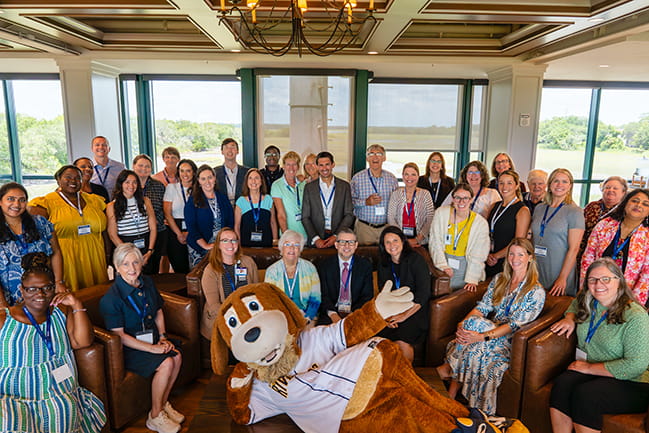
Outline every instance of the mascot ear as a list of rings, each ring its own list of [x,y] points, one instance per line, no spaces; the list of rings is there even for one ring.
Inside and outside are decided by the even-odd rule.
[[[218,322],[222,319],[220,312],[213,324],[212,330],[210,351],[211,353],[211,363],[214,373],[218,375],[223,375],[227,372],[228,358],[228,347],[218,328]]]
[[[287,319],[292,319],[291,323],[289,323],[289,328],[294,325],[295,329],[289,329],[290,333],[295,335],[296,331],[305,327],[306,325],[306,319],[303,312],[299,309],[293,301],[285,294],[283,290],[274,285],[268,284],[272,287],[281,303],[282,303],[287,313]]]

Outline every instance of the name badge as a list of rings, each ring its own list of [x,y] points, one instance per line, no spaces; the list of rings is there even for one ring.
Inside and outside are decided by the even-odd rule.
[[[403,227],[403,232],[406,237],[414,237],[415,228],[413,227]]]
[[[64,364],[59,367],[53,370],[52,374],[57,384],[59,384],[64,381],[68,379],[72,378],[73,374],[70,368],[67,364]]]
[[[325,217],[325,230],[331,230],[331,218],[327,217]]]
[[[536,256],[539,257],[547,257],[547,247],[543,246],[535,245],[534,250]]]
[[[448,232],[445,236],[445,245],[451,245],[452,241],[452,237],[450,233],[449,235]]]
[[[386,210],[384,206],[379,206],[375,207],[375,215],[378,216],[383,216],[386,214]]]
[[[346,314],[349,314],[351,311],[351,303],[349,302],[346,302],[342,303],[338,303],[338,312]]]
[[[181,231],[186,231],[187,229],[187,227],[185,222],[184,219],[181,223]]]
[[[296,213],[295,216],[296,221],[300,222],[302,219],[302,214],[300,213]]]
[[[460,268],[460,260],[453,258],[448,258],[447,261],[450,268],[455,270],[459,270]]]
[[[139,249],[141,249],[145,247],[145,243],[144,239],[137,239],[133,241],[133,244]]]
[[[77,227],[78,234],[79,236],[84,235],[90,234],[91,233],[91,229],[90,225],[81,225]]]
[[[578,360],[583,361],[587,361],[587,356],[586,352],[578,348],[576,348],[575,359]]]
[[[136,339],[150,344],[153,344],[153,331],[151,330],[147,330],[143,331],[140,331],[135,334]]]
[[[261,232],[251,232],[251,234],[250,238],[251,242],[261,242],[263,233]]]
[[[241,281],[245,281],[247,278],[247,268],[245,267],[237,267],[235,270],[235,274],[238,280]]]

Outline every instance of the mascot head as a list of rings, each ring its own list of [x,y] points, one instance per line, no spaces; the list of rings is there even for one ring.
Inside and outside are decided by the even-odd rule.
[[[238,360],[247,364],[257,370],[271,367],[286,358],[287,350],[294,352],[292,343],[306,323],[303,313],[283,291],[275,286],[267,283],[258,283],[241,287],[227,297],[222,305],[213,327],[211,349],[212,368],[216,374],[225,374],[228,360],[228,347]]]

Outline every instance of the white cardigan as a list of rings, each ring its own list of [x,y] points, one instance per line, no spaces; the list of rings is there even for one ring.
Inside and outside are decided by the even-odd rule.
[[[467,261],[467,266],[464,281],[471,284],[477,284],[485,279],[485,263],[489,254],[490,246],[489,230],[487,221],[480,214],[476,214],[469,233],[465,257]],[[436,210],[430,229],[429,242],[429,249],[434,265],[439,269],[444,270],[449,268],[445,254],[445,237],[448,232],[449,219],[452,208],[451,206],[442,206]]]

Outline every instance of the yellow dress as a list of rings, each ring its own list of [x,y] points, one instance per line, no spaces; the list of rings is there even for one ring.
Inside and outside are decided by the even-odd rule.
[[[65,283],[70,290],[74,291],[108,281],[106,259],[102,234],[106,229],[105,204],[101,196],[80,192],[86,204],[83,210],[83,216],[80,216],[78,210],[69,204],[55,191],[42,197],[35,198],[29,202],[29,206],[40,206],[46,209],[49,215],[49,221],[53,224],[62,253]],[[79,235],[79,226],[90,225],[90,233]]]

